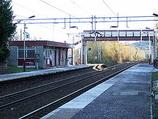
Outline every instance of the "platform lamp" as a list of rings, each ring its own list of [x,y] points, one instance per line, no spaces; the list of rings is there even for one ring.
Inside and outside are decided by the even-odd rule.
[[[157,36],[158,32],[157,31],[157,27],[156,25],[155,36],[155,57],[157,57],[157,50],[156,46]],[[158,14],[154,13],[152,14],[156,17],[158,17]]]
[[[158,14],[154,13],[152,14],[157,17],[158,17]]]
[[[25,39],[26,35],[25,37],[26,33],[26,30],[25,32],[26,27],[26,23],[24,21],[24,32],[23,30],[24,38],[23,36],[24,44],[24,55],[23,66],[23,70],[25,73],[26,69],[26,63],[25,65],[26,59],[26,54],[25,49],[26,51],[25,47],[26,47]],[[28,17],[30,19],[35,17],[35,15]]]
[[[74,63],[73,62],[74,62],[74,53],[73,52],[75,51],[73,49],[74,49],[74,35],[72,40],[72,49],[71,49],[71,55],[72,55],[72,58],[71,59],[72,61],[71,61],[71,64],[73,65]],[[70,29],[77,29],[78,30],[78,26],[71,26],[71,24],[70,24],[70,27],[69,27]],[[71,34],[68,34],[68,36],[71,35]],[[73,33],[72,34],[73,34]]]
[[[149,41],[149,58],[151,58],[151,45],[150,34],[151,33],[147,32],[149,38],[148,43]],[[147,29],[151,29],[149,27],[145,27]]]

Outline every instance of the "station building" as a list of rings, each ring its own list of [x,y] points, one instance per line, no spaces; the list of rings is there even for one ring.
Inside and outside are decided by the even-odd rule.
[[[65,43],[50,41],[16,41],[12,41],[8,44],[10,45],[10,49],[11,51],[10,56],[8,60],[9,60],[9,65],[17,67],[22,67],[24,64],[24,60],[25,58],[25,62],[26,66],[36,66],[36,64],[38,64],[38,68],[44,69],[46,68],[55,67],[59,67],[66,66],[67,64],[68,58],[68,54],[69,44]],[[25,48],[24,50],[24,46],[25,44]],[[24,55],[24,51],[25,49],[25,53]]]

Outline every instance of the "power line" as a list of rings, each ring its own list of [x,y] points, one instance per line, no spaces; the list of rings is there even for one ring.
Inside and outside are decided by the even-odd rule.
[[[61,12],[65,14],[69,15],[69,24],[71,28],[71,18],[72,20],[71,16],[75,18],[75,16],[73,16],[70,14],[54,6],[42,0],[39,0],[42,2],[48,5],[49,6],[54,7],[52,8],[56,9]],[[66,23],[65,20],[64,23]],[[78,20],[80,20],[79,18]]]
[[[102,0],[104,3],[110,10],[116,17],[117,15],[115,13],[104,0]]]
[[[49,29],[54,30],[54,29],[47,26],[39,25],[37,25],[37,26]],[[60,30],[56,30],[55,28],[55,31],[65,33],[67,33]],[[26,17],[19,15],[18,16],[28,19]],[[56,28],[60,28],[61,29],[63,27],[59,27],[55,26]],[[24,21],[25,21],[25,19],[21,19]],[[20,24],[24,24],[22,23],[17,23]],[[19,20],[20,20],[20,19],[19,18]],[[54,26],[53,25],[53,27],[54,27]]]
[[[52,5],[42,0],[39,0],[42,2],[58,10],[59,11],[64,13],[70,16],[71,14],[68,13]]]
[[[77,6],[79,8],[88,14],[90,14],[91,16],[91,14],[80,6],[72,0],[70,1]]]
[[[14,2],[12,2],[12,3],[25,9],[38,14],[43,16],[48,17],[48,16],[41,14],[33,10],[19,4]],[[19,14],[18,16],[20,16]]]

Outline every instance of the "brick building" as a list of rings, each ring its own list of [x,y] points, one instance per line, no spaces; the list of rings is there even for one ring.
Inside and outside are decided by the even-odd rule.
[[[37,64],[38,64],[38,68],[48,68],[56,66],[58,67],[62,66],[66,66],[67,64],[68,56],[67,54],[69,46],[67,43],[56,42],[52,41],[25,41],[25,59],[26,65],[34,66]],[[19,67],[23,66],[24,62],[24,41],[12,41],[8,44],[10,44],[11,53],[9,59],[9,65],[17,67]]]

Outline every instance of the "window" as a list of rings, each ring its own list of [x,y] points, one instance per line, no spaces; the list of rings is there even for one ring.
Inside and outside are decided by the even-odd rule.
[[[46,51],[46,56],[47,58],[50,57],[51,51],[52,50],[48,49]]]
[[[124,31],[120,31],[119,34],[120,32],[120,36],[126,36],[126,32]]]
[[[25,58],[31,59],[34,58],[35,52],[35,47],[30,46],[26,46],[25,53]],[[19,46],[18,49],[18,58],[23,59],[24,57],[24,50],[23,46]]]
[[[147,36],[148,34],[148,32],[142,32],[141,35],[143,36]]]
[[[105,32],[105,37],[111,37],[111,32]]]
[[[24,58],[24,50],[18,50],[18,58]]]
[[[155,36],[154,31],[150,31],[147,33],[151,36],[154,36],[154,34]]]
[[[26,58],[34,58],[35,52],[35,50],[27,50],[26,56],[28,57]]]
[[[133,32],[132,31],[128,31],[127,34],[127,36],[133,36]]]
[[[140,33],[142,32],[136,31],[134,32],[134,36],[141,36]]]
[[[114,37],[118,36],[118,33],[120,32],[112,32],[112,36]]]

